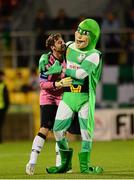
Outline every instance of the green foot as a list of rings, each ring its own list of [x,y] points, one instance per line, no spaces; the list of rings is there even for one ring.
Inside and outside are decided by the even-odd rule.
[[[62,166],[56,167],[56,166],[48,168],[46,168],[46,171],[50,174],[64,173],[68,172],[67,171],[67,167],[60,165]]]
[[[54,174],[58,173],[58,167],[49,167],[51,168],[46,168],[46,171],[50,174]]]
[[[94,166],[90,167],[86,170],[81,173],[86,173],[89,174],[87,173],[92,174],[99,174],[103,173],[103,168],[102,168],[98,166]]]

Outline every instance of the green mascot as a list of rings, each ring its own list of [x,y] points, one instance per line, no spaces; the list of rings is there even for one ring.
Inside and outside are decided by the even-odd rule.
[[[51,74],[59,72],[64,71],[66,75],[72,77],[73,81],[72,85],[69,87],[65,87],[63,97],[58,107],[53,130],[57,142],[60,149],[61,155],[61,166],[57,167],[53,167],[47,168],[47,173],[63,173],[68,171],[71,167],[72,149],[69,148],[65,135],[65,133],[69,127],[71,123],[74,112],[78,113],[79,122],[81,133],[81,137],[82,141],[81,146],[81,150],[79,154],[80,170],[81,173],[87,173],[98,174],[103,172],[102,168],[98,166],[92,166],[91,163],[90,158],[92,147],[92,142],[94,130],[94,117],[95,107],[96,87],[99,81],[102,69],[102,65],[101,52],[95,49],[97,43],[100,35],[100,29],[98,24],[95,20],[91,19],[86,19],[80,23],[76,32],[75,33],[75,42],[68,43],[67,48],[66,54],[67,66],[66,70],[60,67],[57,62],[50,68],[47,74]]]

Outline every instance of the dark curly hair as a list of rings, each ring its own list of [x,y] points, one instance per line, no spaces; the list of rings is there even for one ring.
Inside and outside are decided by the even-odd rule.
[[[51,46],[54,46],[55,41],[56,41],[60,38],[62,38],[62,35],[60,33],[57,33],[53,34],[49,35],[49,36],[46,41],[46,48],[49,50],[51,50]]]

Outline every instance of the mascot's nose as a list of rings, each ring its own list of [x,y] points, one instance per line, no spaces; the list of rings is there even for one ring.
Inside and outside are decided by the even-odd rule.
[[[78,38],[81,39],[82,37],[82,33],[81,35],[79,31],[78,36]]]

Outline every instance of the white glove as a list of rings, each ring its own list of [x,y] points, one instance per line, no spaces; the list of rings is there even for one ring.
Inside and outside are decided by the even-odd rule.
[[[72,83],[72,78],[71,77],[68,77],[64,78],[61,80],[57,82],[55,82],[55,86],[58,88],[65,87],[69,87]]]

